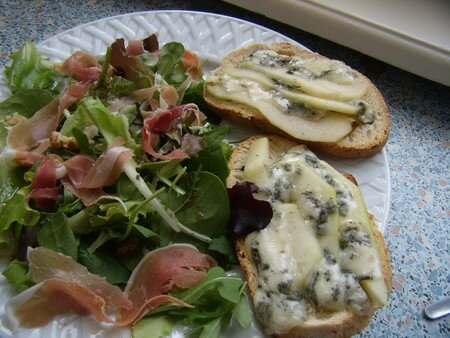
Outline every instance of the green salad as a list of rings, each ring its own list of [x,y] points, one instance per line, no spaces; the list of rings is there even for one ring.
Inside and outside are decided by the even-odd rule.
[[[41,57],[33,43],[29,42],[11,56],[11,63],[5,67],[3,82],[10,88],[10,95],[0,103],[0,247],[9,264],[3,274],[19,293],[28,290],[42,294],[48,278],[65,283],[64,288],[59,284],[61,294],[68,295],[67,286],[80,287],[104,305],[80,304],[76,297],[74,301],[78,307],[55,310],[57,314],[71,311],[87,315],[113,308],[120,314],[130,307],[130,284],[137,283],[140,268],[149,260],[161,256],[168,261],[152,263],[171,269],[174,264],[158,250],[170,248],[207,258],[208,265],[181,266],[190,273],[200,273],[201,277],[186,286],[171,275],[161,282],[161,290],[150,298],[141,300],[139,314],[121,325],[132,325],[133,337],[160,337],[171,333],[175,324],[187,326],[186,336],[217,337],[233,316],[245,329],[251,325],[252,319],[244,292],[245,284],[239,277],[226,272],[236,260],[233,247],[226,235],[230,214],[230,206],[225,181],[229,173],[227,162],[232,148],[224,139],[228,131],[227,125],[218,126],[220,119],[208,110],[202,96],[204,83],[200,58],[177,41],[160,46],[155,34],[143,40],[127,42],[119,38],[99,57],[80,51],[76,52],[63,62],[56,65]],[[94,280],[99,277],[108,288],[122,293],[129,304],[115,309],[109,302],[108,297],[96,291],[92,285],[67,276],[78,269]],[[14,305],[11,311],[19,326],[35,327],[44,324],[29,323],[17,313],[26,311]],[[33,251],[39,265],[27,257]],[[111,323],[117,322],[113,315],[104,317]],[[162,289],[169,281],[174,281],[170,288]],[[151,305],[154,299],[159,299],[156,306]]]

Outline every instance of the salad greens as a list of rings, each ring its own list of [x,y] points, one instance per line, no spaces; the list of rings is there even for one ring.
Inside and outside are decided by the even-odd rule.
[[[133,327],[133,337],[160,337],[172,331],[170,328],[176,323],[189,326],[191,328],[184,334],[194,337],[216,337],[228,323],[232,315],[236,318],[238,322],[244,329],[248,329],[252,322],[252,317],[248,307],[243,285],[241,279],[235,276],[228,276],[221,267],[215,267],[210,270],[203,281],[194,287],[175,294],[177,298],[195,306],[194,308],[187,309],[183,309],[170,305],[161,306],[151,311],[145,321]],[[157,329],[154,332],[154,325]]]
[[[219,119],[208,110],[202,96],[204,80],[190,75],[193,54],[178,42],[170,42],[159,48],[155,35],[144,40],[144,45],[152,49],[133,53],[121,38],[110,46],[104,56],[94,57],[82,52],[75,53],[68,61],[56,66],[40,56],[34,44],[29,42],[11,56],[12,62],[5,68],[4,83],[10,87],[11,95],[0,103],[0,191],[0,248],[12,252],[11,260],[3,275],[20,292],[33,285],[25,255],[26,247],[38,245],[69,256],[95,274],[105,277],[108,282],[123,287],[134,269],[146,252],[174,243],[189,243],[215,258],[221,267],[212,268],[199,285],[171,295],[196,307],[181,308],[170,305],[160,306],[132,327],[134,337],[157,337],[169,334],[177,323],[187,327],[186,335],[205,337],[217,337],[233,315],[244,328],[249,328],[251,317],[244,292],[245,284],[240,278],[224,273],[231,263],[236,263],[233,246],[225,235],[229,220],[230,208],[225,182],[229,172],[227,162],[232,149],[224,139],[228,131],[227,126],[216,127]],[[39,141],[27,149],[16,149],[8,134],[20,122],[32,118],[38,110],[59,99],[60,106],[67,98],[72,101],[57,115],[56,128],[49,139]],[[116,173],[107,178],[87,170],[92,167],[100,168],[102,161],[109,163],[108,170]],[[79,184],[77,176],[87,166],[83,183],[89,175],[93,182]],[[50,206],[49,210],[40,209],[37,198]],[[119,159],[124,154],[130,156],[118,167]],[[42,175],[52,167],[52,176]],[[72,170],[68,163],[77,163]],[[76,91],[83,91],[80,99]]]

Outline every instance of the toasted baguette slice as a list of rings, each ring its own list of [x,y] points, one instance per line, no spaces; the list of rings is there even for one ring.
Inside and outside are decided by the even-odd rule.
[[[304,144],[312,149],[335,157],[344,158],[358,158],[371,156],[381,150],[386,143],[390,129],[390,119],[387,107],[382,96],[373,83],[363,75],[353,70],[356,75],[368,83],[368,89],[366,93],[362,98],[372,109],[375,115],[375,121],[371,124],[360,124],[354,123],[355,127],[352,132],[337,142],[332,143],[328,142],[309,142],[300,139],[296,139],[284,131],[273,125],[256,109],[247,105],[232,101],[218,98],[212,95],[205,89],[204,93],[204,97],[210,108],[219,115],[231,121],[248,126],[256,127],[269,133],[277,134]],[[212,74],[222,75],[222,67],[229,65],[236,67],[249,56],[248,55],[257,50],[271,50],[281,54],[291,56],[296,55],[302,57],[310,57],[313,55],[318,58],[328,59],[323,56],[305,50],[288,42],[282,42],[269,45],[263,44],[254,44],[244,48],[236,50],[230,53],[223,59],[221,67],[215,70]]]
[[[308,310],[311,315],[306,321],[299,323],[293,323],[294,325],[290,331],[283,334],[277,334],[273,337],[350,337],[365,328],[378,308],[372,304],[369,309],[362,314],[357,314],[349,310],[345,310],[337,312],[318,310],[314,308]],[[230,188],[236,183],[241,181],[243,176],[243,169],[246,163],[247,154],[251,144],[261,137],[268,137],[270,145],[270,157],[274,156],[278,153],[286,151],[298,143],[278,136],[256,135],[241,143],[235,148],[229,161],[229,165],[231,172],[227,181],[227,187]],[[241,266],[247,281],[250,295],[253,299],[258,284],[257,279],[258,273],[256,267],[252,262],[251,255],[246,249],[245,242],[245,237],[235,240],[235,249]],[[392,275],[388,249],[382,234],[377,228],[373,222],[373,218],[371,217],[375,241],[379,250],[380,258],[384,280],[389,294],[390,293],[392,284]],[[355,178],[349,174],[344,175],[351,181],[356,184]]]

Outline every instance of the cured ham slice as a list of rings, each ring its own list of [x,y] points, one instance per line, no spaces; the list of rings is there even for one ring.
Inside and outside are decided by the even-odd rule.
[[[166,154],[158,153],[155,149],[158,143],[160,137],[159,134],[170,133],[180,134],[178,126],[181,118],[191,125],[199,125],[206,118],[199,110],[195,104],[187,104],[185,105],[177,106],[166,110],[158,109],[145,119],[142,128],[142,147],[147,153],[158,159],[179,159],[188,158],[189,156],[184,149],[176,149]],[[178,136],[181,143],[181,135]],[[176,137],[177,135],[171,135]]]
[[[37,209],[42,210],[47,212],[51,212],[58,197],[60,190],[60,188],[56,186],[57,179],[56,174],[56,169],[58,162],[51,156],[44,156],[42,159],[35,173],[31,186],[31,190],[28,196],[34,203]]]
[[[61,69],[69,74],[78,81],[85,82],[93,82],[98,80],[101,73],[101,67],[96,58],[88,53],[81,51],[77,51],[70,56],[62,65]]]
[[[8,318],[13,327],[23,326],[30,327],[38,327],[46,324],[56,315],[70,312],[74,312],[82,315],[92,315],[97,321],[110,323],[120,326],[125,326],[135,323],[150,310],[166,302],[182,306],[191,306],[184,302],[164,293],[194,286],[201,282],[210,268],[216,265],[215,261],[210,257],[197,251],[196,247],[186,244],[177,244],[155,250],[147,254],[136,267],[131,276],[124,292],[117,287],[107,283],[105,279],[88,272],[86,268],[68,257],[45,248],[31,249],[28,254],[31,278],[38,284],[10,300],[6,306],[6,310]]]
[[[92,189],[113,185],[123,170],[123,165],[133,157],[133,151],[125,147],[117,146],[109,148],[106,153],[98,158],[83,179],[82,183],[78,186],[79,188]]]
[[[172,297],[161,297],[161,295],[175,289],[184,289],[192,287],[202,281],[209,269],[217,264],[210,256],[200,253],[195,247],[185,244],[176,244],[170,246],[155,250],[147,254],[141,261],[133,272],[124,291],[133,303],[132,310],[123,310],[120,315],[118,321],[120,323],[133,323],[137,321],[150,310],[158,306],[164,302],[170,302],[180,305],[188,305]]]
[[[45,140],[38,141],[38,146],[34,149],[30,151],[23,150],[13,151],[14,155],[14,159],[19,165],[26,166],[31,166],[42,158],[42,155],[45,150],[50,146],[50,139],[43,139]]]
[[[109,284],[104,277],[101,277],[91,273],[82,265],[74,261],[72,258],[43,247],[39,247],[34,249],[30,249],[27,256],[29,263],[29,272],[34,282],[38,283],[53,279],[58,279],[81,285],[87,288],[92,292],[100,297],[104,300],[107,310],[110,311],[113,309],[123,308],[127,309],[131,308],[131,302],[123,293],[119,287]]]
[[[123,165],[133,156],[133,152],[127,148],[119,146],[113,146],[108,149],[106,153],[97,159],[83,155],[76,155],[64,162],[67,172],[67,177],[62,180],[64,185],[76,196],[81,199],[85,206],[89,206],[95,203],[102,198],[109,198],[116,199],[116,197],[106,194],[101,188],[115,183],[117,179],[123,170]]]
[[[130,42],[129,40],[126,50],[127,54],[134,55],[139,55],[145,52],[144,48],[144,44],[142,40],[131,40]]]
[[[100,322],[107,322],[109,319],[104,312],[105,303],[104,299],[100,297],[85,287],[79,284],[57,279],[51,279],[36,285],[34,292],[30,297],[13,315],[17,326],[27,327],[30,328],[43,326],[52,320],[54,316],[70,312],[74,312],[80,315],[87,315],[92,314],[95,319]]]
[[[194,81],[196,81],[200,78],[202,74],[202,70],[201,59],[193,52],[189,50],[185,50],[182,60],[183,66],[186,71],[191,77]]]
[[[84,84],[79,84],[75,83],[68,86],[64,92],[38,111],[30,118],[19,123],[10,130],[7,140],[8,147],[16,152],[16,158],[19,163],[31,165],[35,162],[40,159],[42,152],[46,150],[41,148],[43,144],[50,145],[42,141],[49,139],[52,132],[56,130],[61,116],[64,110],[68,108],[81,99],[88,87]],[[34,151],[37,146],[40,152]]]

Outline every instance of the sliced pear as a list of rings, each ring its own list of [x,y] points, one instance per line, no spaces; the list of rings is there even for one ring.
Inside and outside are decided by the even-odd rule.
[[[245,69],[238,69],[230,67],[223,68],[224,73],[238,79],[245,79],[254,81],[258,83],[263,87],[276,90],[284,97],[292,101],[301,103],[310,108],[323,111],[331,111],[351,115],[357,115],[361,108],[362,107],[338,101],[314,96],[302,93],[298,91],[290,90],[278,87],[276,85],[271,79],[263,75],[263,73]]]
[[[387,297],[388,299],[387,291],[384,279],[377,277],[378,278],[369,279],[360,281],[361,286],[364,290],[375,307],[382,307],[387,305]]]
[[[368,275],[372,279],[361,280],[360,282],[363,288],[367,293],[371,301],[376,304],[387,304],[387,288],[382,278],[381,263],[371,222],[363,197],[359,188],[342,175],[336,170],[324,161],[321,161],[321,163],[326,170],[320,170],[321,175],[330,175],[340,188],[345,187],[346,191],[352,195],[353,199],[347,214],[344,216],[340,216],[340,223],[351,221],[362,225],[369,235],[371,244],[371,247],[354,247],[354,253],[359,256],[357,259],[351,257],[351,250],[346,248],[342,251],[341,260],[342,266],[348,266],[356,276]]]
[[[260,234],[266,238],[259,240],[260,253],[265,255],[262,259],[280,271],[287,269],[292,275],[294,281],[300,286],[315,264],[323,258],[323,252],[313,230],[305,220],[295,204],[282,203],[284,204],[275,204],[272,206],[274,211],[274,221],[277,225],[271,230],[270,225]],[[280,259],[280,252],[283,252],[284,259]]]
[[[243,175],[244,180],[252,182],[259,186],[263,186],[267,183],[268,177],[267,165],[269,164],[269,142],[267,138],[260,138],[252,143],[248,151],[247,161],[246,162]]]
[[[265,67],[249,62],[245,62],[241,65],[246,68],[255,70],[264,74],[270,78],[278,80],[287,85],[293,86],[306,93],[319,97],[330,99],[335,99],[341,101],[350,101],[363,96],[367,90],[368,86],[364,81],[358,79],[351,85],[342,85],[323,79],[318,79],[312,80],[291,74],[286,73],[286,69],[282,68],[271,68]]]
[[[295,138],[307,141],[330,142],[336,142],[350,133],[353,129],[353,124],[354,120],[346,117],[338,113],[329,113],[318,121],[312,120],[296,115],[289,115],[283,112],[280,107],[276,104],[274,100],[267,100],[261,99],[256,101],[250,98],[248,92],[238,92],[228,93],[222,87],[214,85],[208,85],[206,88],[207,92],[216,97],[226,100],[230,100],[247,105],[256,109],[273,125],[289,134]]]

